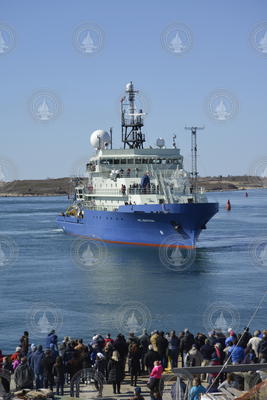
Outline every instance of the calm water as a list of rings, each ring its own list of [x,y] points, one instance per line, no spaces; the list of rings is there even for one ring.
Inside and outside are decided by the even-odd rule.
[[[2,265],[0,284],[1,295],[0,310],[0,348],[6,351],[13,350],[25,328],[31,331],[31,342],[43,344],[46,330],[54,326],[60,337],[67,335],[88,339],[95,333],[116,333],[120,330],[127,332],[131,326],[153,328],[181,330],[188,326],[193,332],[200,331],[207,332],[213,327],[218,327],[218,320],[223,325],[241,329],[246,325],[267,287],[267,266],[261,265],[267,233],[267,190],[251,190],[247,199],[242,192],[212,193],[210,199],[220,201],[220,212],[209,222],[207,230],[202,232],[199,243],[195,261],[190,269],[182,273],[169,270],[160,261],[157,249],[144,249],[110,245],[106,248],[102,263],[93,268],[86,269],[77,264],[70,253],[74,239],[63,234],[55,224],[56,215],[68,206],[68,200],[62,197],[48,198],[0,198],[0,238],[2,242],[2,256],[8,252],[8,238],[16,242],[19,252],[13,265]],[[266,328],[266,299],[252,323],[252,328]],[[232,211],[228,212],[223,209],[228,198],[232,202]]]

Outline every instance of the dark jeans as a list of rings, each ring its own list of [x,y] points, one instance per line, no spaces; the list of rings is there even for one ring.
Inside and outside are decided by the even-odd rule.
[[[48,388],[48,386],[51,391],[53,390],[53,379],[49,377],[44,377],[44,388]]]
[[[64,380],[57,379],[55,380],[56,388],[56,394],[59,395],[59,390],[60,392],[62,397],[64,394]]]
[[[41,374],[35,374],[35,378],[36,390],[42,388],[43,388],[43,375]]]
[[[137,386],[137,374],[132,375],[131,373],[131,385]]]
[[[171,359],[171,368],[176,368],[178,363],[178,350],[172,349],[174,350],[169,350],[169,355]]]
[[[113,393],[116,394],[116,391],[119,395],[120,391],[120,385],[121,387],[120,382],[116,382],[116,383],[111,384],[113,385]]]

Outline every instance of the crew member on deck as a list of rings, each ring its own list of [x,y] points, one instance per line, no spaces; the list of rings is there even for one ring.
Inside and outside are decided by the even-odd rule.
[[[148,172],[146,172],[142,178],[141,180],[141,184],[142,192],[146,193],[146,191],[150,186],[150,180]]]

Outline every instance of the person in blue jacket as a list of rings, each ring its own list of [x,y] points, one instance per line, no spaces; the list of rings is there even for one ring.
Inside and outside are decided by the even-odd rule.
[[[238,345],[237,344],[237,340],[233,340],[233,345],[229,348],[228,353],[228,355],[231,355],[231,360],[233,365],[241,364],[244,359],[245,355],[244,348]]]
[[[148,174],[148,172],[146,172],[142,178],[141,181],[141,187],[143,191],[147,191],[145,190],[148,189],[150,185],[150,178]]]
[[[193,385],[191,389],[190,388],[189,399],[192,400],[199,400],[200,398],[200,394],[202,393],[206,393],[206,389],[201,383],[201,382],[200,378],[195,378],[193,381]]]
[[[48,335],[46,339],[46,349],[50,349],[50,344],[56,345],[55,346],[56,350],[58,350],[58,345],[57,341],[58,339],[56,333],[55,335],[55,330],[53,329]]]
[[[32,356],[31,361],[31,366],[34,372],[35,378],[35,380],[36,390],[40,388],[43,388],[43,379],[44,379],[42,362],[44,358],[44,354],[43,349],[41,345],[39,345],[37,349]]]

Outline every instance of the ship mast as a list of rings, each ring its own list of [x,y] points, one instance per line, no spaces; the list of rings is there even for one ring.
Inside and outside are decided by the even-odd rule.
[[[192,194],[194,194],[194,199],[196,203],[197,198],[198,184],[198,180],[197,159],[197,130],[204,129],[204,127],[197,127],[191,126],[193,127],[185,127],[186,130],[190,130],[191,132],[191,163],[192,167],[191,167],[192,187]]]
[[[143,148],[143,144],[145,141],[145,136],[142,132],[142,128],[144,124],[142,117],[145,115],[141,109],[137,112],[135,104],[135,97],[137,92],[139,91],[135,90],[132,82],[131,82],[126,85],[126,96],[121,99],[121,123],[122,141],[124,144],[124,150],[127,146],[130,148],[136,148],[140,149]]]

